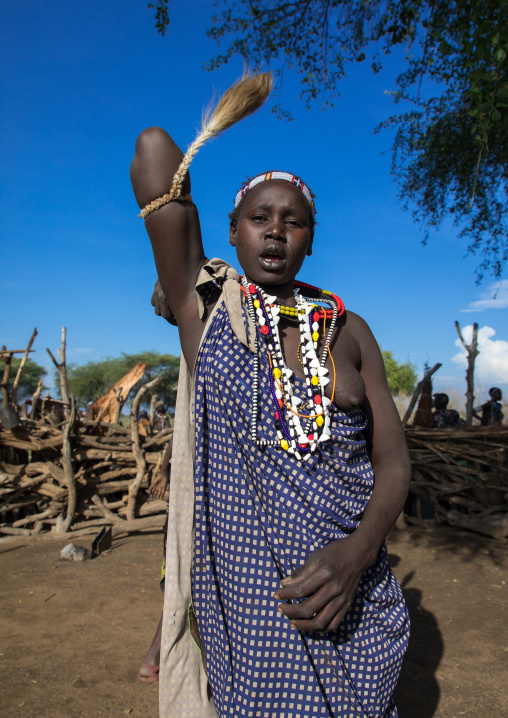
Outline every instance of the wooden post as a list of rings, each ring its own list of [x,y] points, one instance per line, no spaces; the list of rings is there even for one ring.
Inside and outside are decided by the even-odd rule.
[[[34,340],[38,333],[36,327],[34,329],[17,371],[13,384],[11,395],[11,405],[16,407],[16,403],[17,393],[22,373],[32,346]]]
[[[46,349],[49,355],[58,371],[60,380],[60,387],[62,399],[65,406],[65,411],[67,418],[69,415],[69,398],[67,382],[66,361],[66,327],[62,327],[62,334],[61,347],[58,351],[60,362],[56,360],[49,348]]]
[[[427,372],[422,379],[417,385],[414,391],[409,404],[402,421],[402,426],[405,427],[410,418],[415,405],[418,398],[426,382],[442,365],[441,363],[436,363],[432,369]]]
[[[6,407],[9,405],[9,394],[8,387],[10,372],[12,363],[13,353],[9,353],[4,357],[2,356],[5,362],[5,364],[2,377],[2,381],[0,382],[0,386],[2,393],[3,406]],[[7,346],[3,345],[0,351],[2,352],[6,352],[6,347]]]
[[[137,417],[140,404],[145,392],[162,382],[159,375],[153,380],[142,386],[137,393],[131,406],[130,419],[130,423],[132,446],[132,450],[136,463],[137,470],[136,475],[129,485],[128,493],[127,512],[127,521],[132,521],[135,517],[135,510],[137,494],[145,473],[146,463],[143,451],[141,447],[138,426]]]
[[[43,380],[39,378],[39,380],[36,390],[33,395],[32,400],[32,406],[30,416],[30,420],[35,420],[37,415],[38,402],[43,388]]]
[[[119,419],[123,405],[123,402],[121,401],[122,387],[120,387],[115,391],[116,405],[115,407],[114,422],[115,425],[119,423]]]
[[[68,530],[74,518],[76,510],[77,496],[74,471],[72,461],[72,449],[70,439],[70,435],[75,423],[76,411],[74,396],[72,395],[69,415],[66,422],[63,433],[62,448],[62,457],[61,462],[68,491],[67,502],[67,510],[65,518],[58,526],[64,533]]]
[[[460,329],[459,322],[455,320],[455,326],[460,340],[467,352],[466,384],[467,386],[466,395],[466,426],[472,426],[474,398],[474,367],[476,358],[480,352],[477,347],[478,326],[477,322],[473,324],[473,332],[471,344],[467,344],[464,339]]]
[[[156,394],[153,394],[151,398],[150,404],[149,415],[149,425],[150,435],[153,435],[155,416],[155,411],[158,404],[158,398]]]

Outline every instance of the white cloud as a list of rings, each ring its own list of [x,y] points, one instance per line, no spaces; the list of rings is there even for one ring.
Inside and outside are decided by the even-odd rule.
[[[496,333],[494,329],[488,326],[479,327],[478,336],[478,344],[479,354],[476,359],[475,366],[475,380],[486,386],[508,383],[508,341],[500,339],[493,339]],[[452,358],[453,362],[465,368],[467,367],[467,352],[458,338],[454,344],[460,349]],[[462,328],[462,334],[467,344],[471,343],[473,328],[471,324]]]
[[[467,308],[460,310],[463,312],[479,312],[488,309],[502,309],[508,307],[508,280],[504,279],[490,285],[485,292],[482,293],[480,299],[469,304]]]

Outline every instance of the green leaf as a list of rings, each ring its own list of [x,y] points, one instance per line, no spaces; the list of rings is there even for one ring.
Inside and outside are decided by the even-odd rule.
[[[501,114],[498,109],[494,109],[492,113],[492,120],[495,122],[499,122],[501,119]]]
[[[503,48],[499,48],[496,53],[496,58],[499,63],[501,63],[505,60],[506,56],[506,53],[504,49]]]
[[[448,42],[447,41],[443,39],[440,43],[439,47],[439,51],[442,55],[447,56],[445,55],[451,54],[450,53],[452,49]]]

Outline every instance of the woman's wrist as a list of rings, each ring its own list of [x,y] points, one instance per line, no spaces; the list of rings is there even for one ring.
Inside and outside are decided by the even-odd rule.
[[[358,554],[358,558],[365,570],[371,566],[376,560],[385,537],[379,535],[377,531],[370,530],[368,526],[363,526],[361,522],[357,528],[348,538],[354,545]]]

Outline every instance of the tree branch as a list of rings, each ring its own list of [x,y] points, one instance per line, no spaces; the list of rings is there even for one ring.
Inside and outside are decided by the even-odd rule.
[[[129,484],[127,508],[127,520],[131,521],[135,519],[135,511],[137,494],[145,473],[146,463],[143,451],[140,444],[139,432],[137,418],[140,404],[143,397],[148,390],[158,385],[162,380],[159,375],[153,380],[142,386],[138,391],[131,406],[130,421],[132,448],[136,463],[137,470],[135,478]]]
[[[17,393],[22,373],[27,360],[33,343],[38,332],[35,327],[28,344],[20,363],[16,376],[13,383],[11,395],[11,403],[15,408],[16,404]]]

